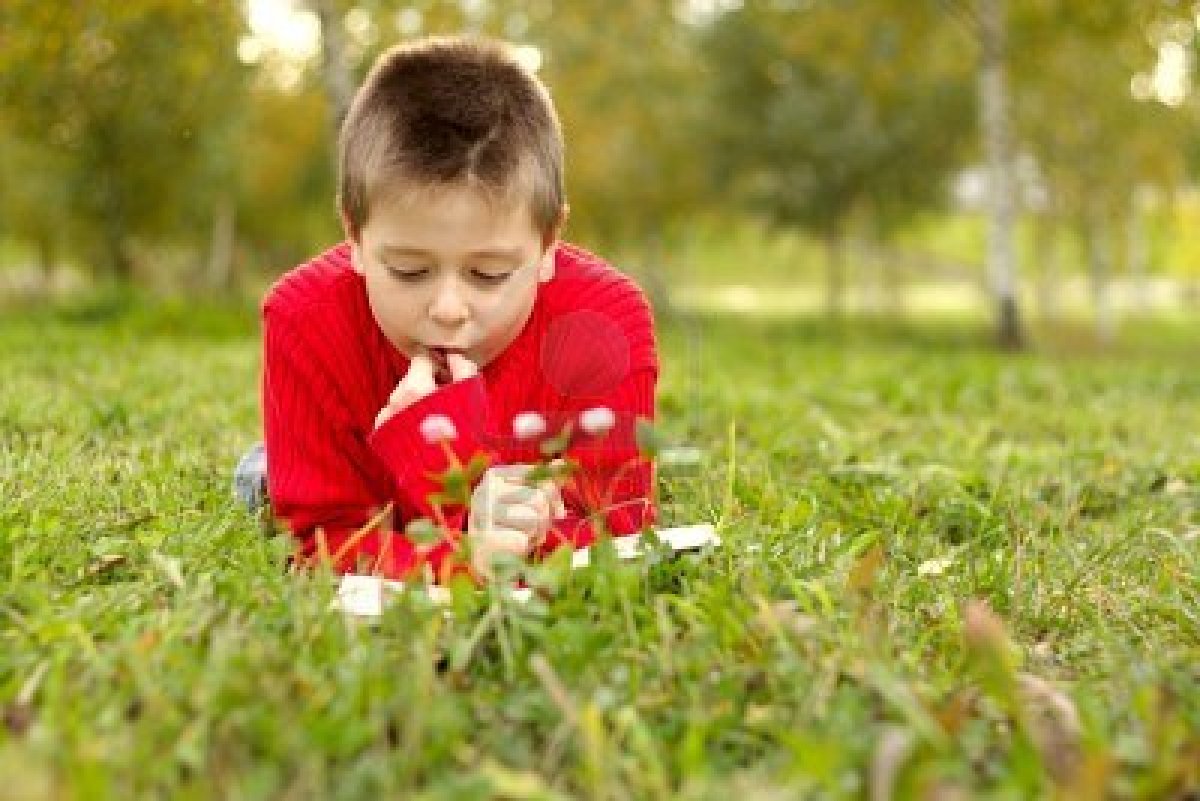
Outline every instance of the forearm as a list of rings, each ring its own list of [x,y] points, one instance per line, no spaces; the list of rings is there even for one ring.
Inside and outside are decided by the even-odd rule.
[[[565,544],[577,549],[591,545],[601,532],[616,537],[638,533],[655,522],[657,515],[652,492],[653,480],[653,468],[649,462],[640,460],[623,468],[590,475],[581,488],[578,483],[564,488],[564,497],[567,507],[567,514],[555,523],[537,551],[538,556],[543,556]]]
[[[303,567],[326,565],[337,574],[351,573],[376,575],[389,579],[402,581],[423,577],[442,583],[453,574],[465,571],[459,536],[453,534],[429,545],[418,545],[403,534],[389,529],[321,528],[298,538],[298,546],[292,564]]]

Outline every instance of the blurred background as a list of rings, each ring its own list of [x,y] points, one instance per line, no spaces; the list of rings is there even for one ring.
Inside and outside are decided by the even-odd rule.
[[[1101,340],[1116,337],[1124,320],[1193,314],[1200,306],[1200,132],[1195,94],[1200,4],[1187,0],[586,0],[431,0],[413,3],[339,0],[93,0],[87,3],[4,0],[0,19],[0,296],[36,303],[119,284],[170,295],[254,298],[280,273],[341,238],[334,202],[334,132],[354,87],[380,51],[401,40],[428,33],[481,32],[511,40],[552,89],[565,127],[572,217],[567,238],[598,251],[643,281],[661,309],[734,312],[766,316],[969,316],[989,321],[1002,344],[1020,345],[1027,326],[1062,320],[1084,326]]]

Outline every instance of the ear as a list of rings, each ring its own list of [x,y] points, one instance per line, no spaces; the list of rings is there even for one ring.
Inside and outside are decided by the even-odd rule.
[[[564,203],[557,220],[553,226],[543,237],[543,255],[539,265],[538,280],[543,283],[553,279],[555,272],[555,257],[556,245],[569,215],[569,204]]]
[[[552,280],[555,274],[555,254],[556,250],[555,243],[551,243],[543,252],[538,264],[538,282],[543,283]]]
[[[346,240],[350,243],[351,251],[351,263],[354,270],[361,275],[364,273],[364,267],[361,256],[361,243],[360,232],[354,225],[342,207],[339,199],[339,214]]]

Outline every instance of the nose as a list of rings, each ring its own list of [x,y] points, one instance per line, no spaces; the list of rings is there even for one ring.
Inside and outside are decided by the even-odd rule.
[[[469,310],[458,282],[451,278],[442,282],[437,288],[431,302],[429,313],[432,320],[440,325],[449,326],[456,326],[466,321],[469,314]]]

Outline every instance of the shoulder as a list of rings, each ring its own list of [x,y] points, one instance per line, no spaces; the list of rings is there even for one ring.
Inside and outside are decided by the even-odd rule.
[[[599,257],[575,245],[561,243],[556,252],[554,278],[545,285],[545,306],[550,317],[575,316],[582,312],[600,315],[610,320],[628,336],[639,338],[653,333],[653,313],[646,295],[631,277],[619,271]]]
[[[342,383],[361,380],[359,373],[372,369],[371,355],[377,332],[367,299],[363,279],[351,266],[348,245],[342,244],[330,249],[281,276],[266,294],[261,306],[265,363],[284,361],[301,369],[321,372],[327,379]]]
[[[616,379],[638,369],[659,369],[652,310],[645,294],[632,278],[620,272],[598,257],[577,246],[563,243],[556,250],[555,277],[545,284],[542,301],[545,317],[541,359],[548,378],[566,394],[594,394],[591,390],[583,392],[581,387],[613,383]]]
[[[268,290],[261,305],[262,318],[268,323],[312,323],[333,315],[349,313],[365,296],[362,279],[351,266],[349,244],[343,243],[331,248],[285,273]]]

